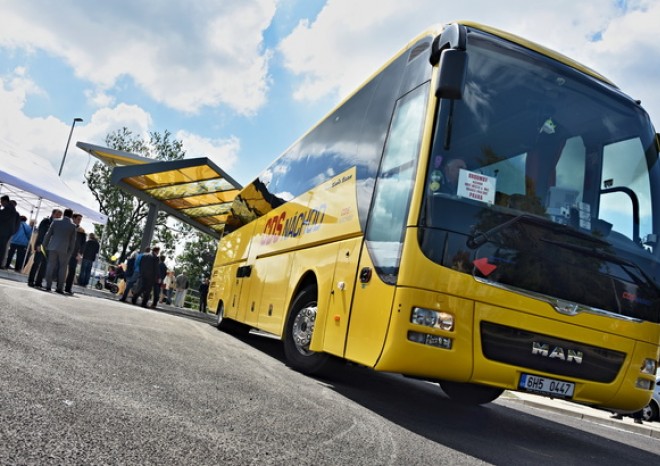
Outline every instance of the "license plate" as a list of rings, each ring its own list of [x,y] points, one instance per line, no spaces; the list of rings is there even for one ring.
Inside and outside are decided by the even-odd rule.
[[[574,383],[538,376],[527,374],[522,374],[518,386],[520,390],[560,398],[572,398],[574,390]]]

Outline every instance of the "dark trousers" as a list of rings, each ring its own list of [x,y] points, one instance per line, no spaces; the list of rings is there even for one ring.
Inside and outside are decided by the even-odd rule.
[[[154,297],[152,302],[152,306],[156,306],[160,298],[161,290],[161,284],[156,281],[153,286],[153,293]]]
[[[72,291],[72,286],[75,278],[77,263],[78,265],[77,256],[72,256],[69,260],[67,273],[65,285],[65,291],[70,292]]]
[[[200,312],[202,312],[206,313],[207,311],[207,295],[203,294],[201,296],[200,294],[199,308]]]
[[[45,275],[47,264],[47,259],[38,247],[34,254],[34,260],[28,276],[28,284],[41,286]]]
[[[13,235],[9,233],[3,233],[5,232],[1,233],[0,234],[0,267],[4,267],[4,263],[5,257],[7,250],[7,245]]]
[[[138,284],[139,282],[138,288],[134,294],[132,298],[132,303],[136,304],[138,297],[142,295],[142,301],[141,303],[142,307],[147,307],[147,303],[150,297],[156,281],[155,279],[150,279],[143,276],[139,279]]]
[[[121,298],[119,299],[122,301],[126,301],[128,295],[131,290],[136,284],[138,280],[139,276],[139,275],[135,273],[129,277],[125,277],[126,283],[126,285],[123,293]],[[135,292],[133,295],[136,296]]]
[[[20,272],[24,264],[27,248],[27,246],[10,243],[10,247],[7,256],[5,267],[9,269],[12,258],[16,252],[15,271]]]

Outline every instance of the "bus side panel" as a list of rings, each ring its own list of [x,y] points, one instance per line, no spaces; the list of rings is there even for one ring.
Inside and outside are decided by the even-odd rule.
[[[375,365],[382,351],[389,324],[395,290],[396,288],[381,281],[374,271],[374,266],[365,247],[364,245],[359,264],[357,269],[358,275],[364,270],[369,269],[373,272],[370,280],[364,284],[358,278],[355,287],[352,312],[350,318],[345,356],[349,360],[371,367]]]
[[[209,300],[209,308],[217,312],[219,300],[222,300],[224,304],[224,316],[233,319],[237,319],[237,311],[238,295],[240,292],[240,280],[236,277],[238,268],[242,265],[240,263],[214,268],[213,273],[213,277],[210,285]]]
[[[209,307],[213,312],[217,312],[219,300],[223,300],[225,308],[225,315],[233,319],[237,319],[236,308],[238,301],[238,294],[240,290],[240,280],[237,276],[238,268],[244,264],[247,256],[251,238],[254,228],[251,224],[241,229],[225,236],[219,242],[210,282],[208,299]]]
[[[323,351],[339,356],[344,355],[347,332],[351,311],[351,305],[356,277],[356,271],[358,263],[360,247],[362,243],[362,237],[341,242],[338,248],[335,267],[324,326],[323,337]]]
[[[291,272],[287,295],[287,318],[290,306],[300,288],[301,281],[305,275],[311,273],[315,276],[317,285],[317,313],[316,322],[310,348],[314,351],[323,351],[323,341],[324,325],[328,311],[327,306],[332,288],[333,273],[339,242],[333,242],[319,246],[303,249],[295,252]]]
[[[256,312],[258,321],[256,326],[262,330],[276,335],[281,336],[283,324],[286,313],[286,303],[287,289],[289,282],[292,254],[280,254],[278,255],[258,259],[255,265],[255,270],[260,284],[261,294],[258,298]]]

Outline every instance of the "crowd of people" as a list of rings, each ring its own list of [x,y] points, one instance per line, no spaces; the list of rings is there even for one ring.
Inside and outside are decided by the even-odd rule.
[[[73,285],[76,280],[76,272],[79,266],[77,284],[83,287],[89,286],[92,274],[92,269],[100,250],[100,244],[94,232],[87,235],[81,225],[83,216],[68,209],[55,209],[34,228],[34,222],[28,225],[27,218],[16,211],[16,204],[6,194],[0,197],[0,269],[9,268],[14,260],[14,271],[28,273],[28,286],[49,292],[53,291],[53,281],[56,293],[73,295]],[[142,307],[156,308],[158,303],[166,303],[180,308],[184,307],[189,283],[188,277],[182,272],[177,275],[168,268],[158,246],[130,254],[125,264],[111,267],[107,279],[117,283],[114,288],[119,290],[120,301],[136,304],[139,299]],[[199,288],[199,310],[205,313],[209,284],[208,278],[203,278]]]

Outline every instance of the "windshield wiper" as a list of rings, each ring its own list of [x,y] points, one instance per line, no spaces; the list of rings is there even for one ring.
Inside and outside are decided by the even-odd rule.
[[[602,250],[598,250],[575,244],[552,240],[545,238],[540,238],[541,241],[571,250],[579,252],[589,256],[605,260],[618,265],[639,285],[645,285],[651,287],[656,293],[660,293],[660,288],[655,282],[644,270],[644,269],[634,262],[620,257],[614,254]],[[643,279],[642,280],[626,268],[632,268],[640,274]]]
[[[491,228],[485,232],[481,232],[477,231],[468,237],[466,244],[470,249],[475,249],[490,241],[489,236],[497,232],[505,229],[519,222],[525,222],[541,226],[559,233],[568,235],[595,243],[601,246],[609,246],[612,244],[590,234],[579,231],[568,226],[556,223],[548,219],[528,214],[520,214],[502,223]]]

